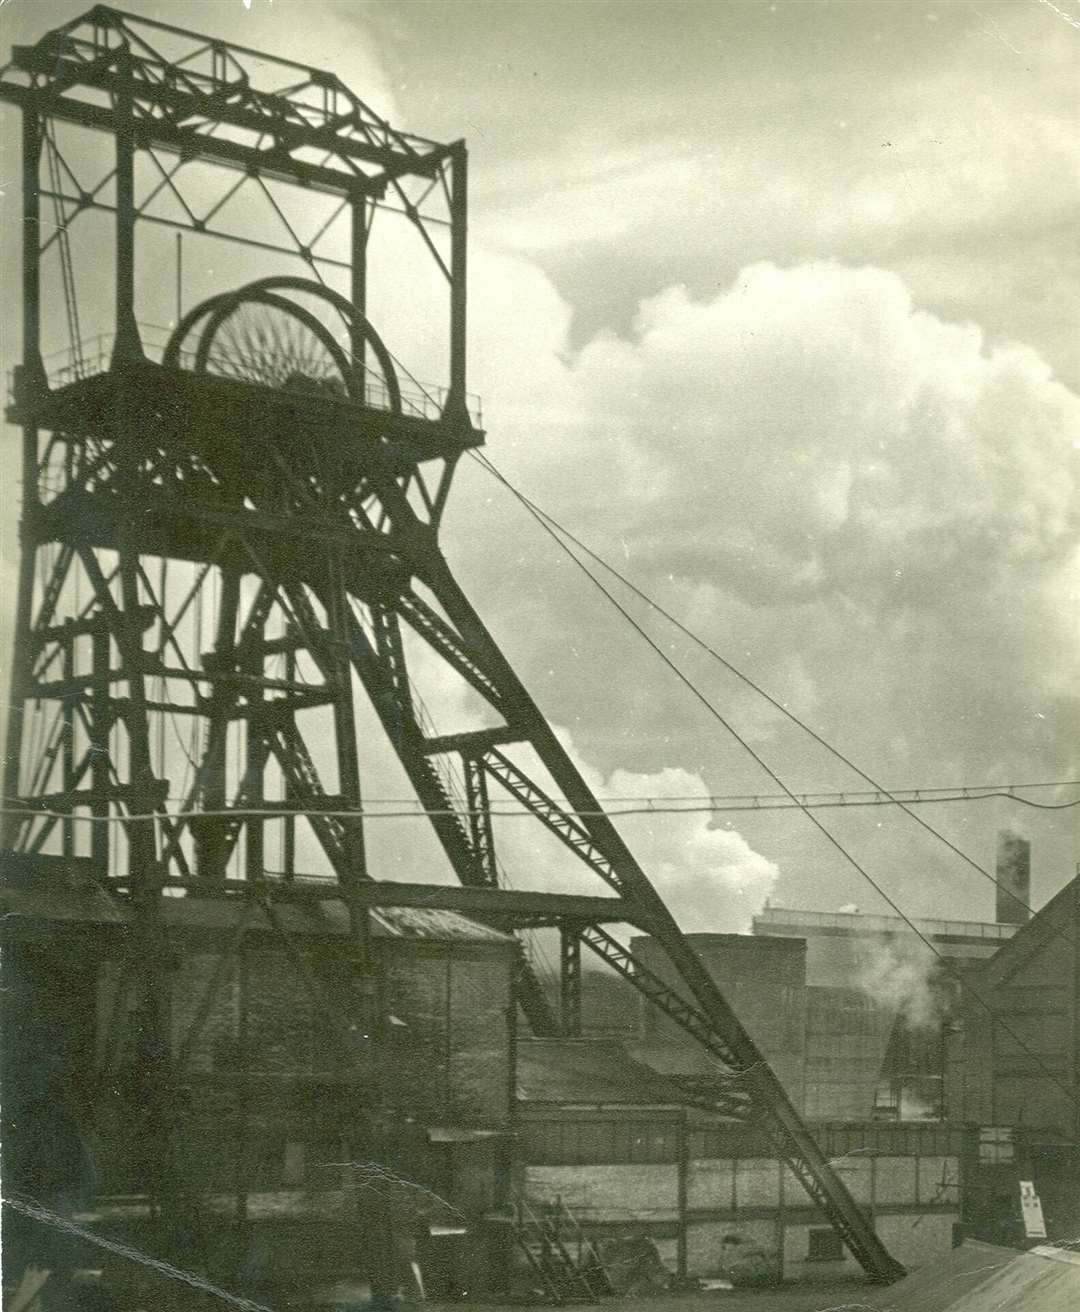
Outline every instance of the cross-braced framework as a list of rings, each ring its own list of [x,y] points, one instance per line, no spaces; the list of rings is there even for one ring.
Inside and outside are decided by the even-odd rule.
[[[438,529],[457,459],[484,439],[465,373],[466,152],[461,142],[443,146],[395,131],[332,75],[100,7],[15,54],[0,78],[0,95],[23,110],[24,354],[11,413],[24,430],[23,545],[6,776],[5,850],[79,867],[137,914],[132,977],[142,982],[144,1054],[164,1091],[178,1059],[162,1036],[157,996],[163,900],[171,895],[230,899],[274,920],[279,901],[340,898],[349,910],[354,964],[362,974],[372,908],[435,904],[505,928],[559,930],[561,975],[558,1010],[523,957],[517,980],[517,1002],[537,1035],[579,1031],[582,944],[672,1017],[715,1058],[716,1077],[698,1091],[698,1105],[765,1125],[783,1158],[867,1271],[882,1280],[901,1272],[815,1143],[781,1086],[456,581],[439,547]],[[429,820],[459,885],[388,881],[368,862],[358,701],[369,704]],[[177,301],[168,331],[146,331],[142,303],[163,280],[138,280],[141,233],[166,227],[237,249],[232,277],[215,276],[184,314],[177,247]],[[495,798],[529,812],[595,888],[573,893],[508,888],[496,847]],[[383,210],[412,241],[411,252],[444,290],[446,341],[418,346],[414,364],[446,370],[442,386],[420,385],[401,361],[409,320],[392,317],[406,274],[401,235],[374,243]],[[477,727],[439,735],[418,696],[409,654],[416,651],[467,690]],[[82,296],[69,233],[102,212],[111,216],[111,295]],[[681,980],[676,991],[643,966],[608,927],[630,923],[660,940]],[[97,179],[86,183],[82,136],[65,148],[66,129],[104,141],[110,152]],[[79,335],[109,304],[112,312],[100,339]],[[70,340],[60,364],[44,354],[66,327]],[[379,276],[387,289],[383,321],[371,309]],[[418,305],[435,305],[422,272]]]

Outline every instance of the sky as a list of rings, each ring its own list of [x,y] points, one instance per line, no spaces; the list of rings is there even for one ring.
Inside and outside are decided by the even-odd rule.
[[[879,782],[897,788],[1077,779],[1077,463],[1080,446],[1079,258],[1076,247],[1080,9],[1075,0],[966,3],[515,3],[283,0],[129,0],[124,8],[330,68],[397,125],[441,141],[465,136],[470,148],[470,379],[483,398],[489,455],[510,479]],[[451,500],[442,543],[463,585],[602,796],[775,793],[777,785],[495,483],[466,466]],[[788,907],[886,909],[880,893],[802,815],[654,815],[622,822],[627,839],[687,929],[742,929],[767,897]],[[992,919],[992,884],[895,811],[846,809],[817,814],[887,894],[911,914]],[[789,787],[852,791],[861,782],[703,653],[623,598],[719,713]],[[1032,837],[1036,906],[1075,873],[1077,812],[987,802],[922,808],[920,814],[983,867],[992,868],[996,831],[1010,825]],[[5,287],[17,286],[17,139],[14,115],[3,115],[1,266]],[[31,39],[89,6],[64,0],[10,0],[0,8],[0,46]],[[3,450],[2,569],[8,587],[14,571],[16,434],[7,428]],[[540,882],[557,879],[551,855],[512,824],[505,851]],[[5,295],[1,339],[5,372],[17,358],[16,298]],[[404,309],[393,326],[423,333],[422,311]],[[1076,788],[1029,794],[1051,804],[1077,797]]]

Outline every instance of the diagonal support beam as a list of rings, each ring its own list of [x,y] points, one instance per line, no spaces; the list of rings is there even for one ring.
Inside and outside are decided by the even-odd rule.
[[[306,811],[307,818],[338,878],[346,883],[357,876],[349,857],[349,825],[361,823],[319,813],[326,804],[326,796],[313,761],[292,716],[283,718],[268,730],[268,744],[284,775],[291,795],[298,807]]]
[[[376,617],[378,645],[374,647],[350,608],[344,618],[351,659],[386,732],[425,809],[430,813],[431,823],[451,865],[463,885],[484,887],[488,882],[487,874],[453,805],[423,748],[423,737],[413,714],[396,615],[388,611]],[[533,974],[524,964],[515,982],[515,994],[535,1034],[553,1036],[559,1032],[556,1019],[543,990]],[[299,588],[289,592],[301,622],[310,607]]]
[[[426,555],[421,576],[498,691],[502,705],[514,708],[507,720],[530,743],[570,805],[563,809],[544,795],[538,797],[498,760],[501,754],[493,750],[484,756],[488,767],[497,766],[533,810],[645,920],[683,982],[688,997],[671,1004],[682,1009],[699,1042],[734,1071],[740,1072],[755,1109],[782,1156],[866,1271],[884,1282],[903,1275],[903,1268],[895,1262],[802,1121],[772,1069],[730,1007],[713,977],[684,937],[663,900],[633,856],[535,703],[464,595],[440,553]],[[583,933],[583,941],[633,983],[648,979],[627,957],[626,950],[604,931],[592,926]]]
[[[483,763],[488,772],[516,799],[543,822],[574,854],[588,865],[611,886],[621,893],[622,887],[619,875],[613,864],[579,820],[553,800],[518,767],[499,751],[492,749],[483,754]]]
[[[423,737],[413,711],[396,616],[385,608],[372,607],[376,629],[376,646],[372,645],[351,610],[346,621],[353,663],[365,688],[425,810],[429,812],[433,826],[451,864],[464,883],[482,883],[482,875],[467,832],[423,747]]]
[[[497,710],[501,710],[501,698],[497,684],[491,679],[475,655],[471,652],[459,633],[419,597],[410,591],[397,599],[396,606],[401,616],[411,627]]]

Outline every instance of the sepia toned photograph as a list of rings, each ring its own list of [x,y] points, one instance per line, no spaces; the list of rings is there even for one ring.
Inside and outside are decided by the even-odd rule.
[[[377,1312],[574,1308],[587,1312],[1071,1312],[1080,1299],[1080,0],[125,0],[0,0],[0,1278],[3,1312]]]

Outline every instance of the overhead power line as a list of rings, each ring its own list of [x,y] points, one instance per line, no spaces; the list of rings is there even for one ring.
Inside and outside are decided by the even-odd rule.
[[[517,489],[484,457],[470,453],[519,500],[529,513],[696,698],[783,792],[778,794],[611,799],[615,806],[600,812],[575,812],[578,816],[710,812],[721,810],[798,809],[944,965],[946,971],[966,985],[968,992],[1068,1098],[1080,1105],[1080,1098],[1057,1078],[1041,1059],[964,979],[948,960],[871,875],[813,813],[814,809],[853,805],[895,805],[1028,911],[1032,908],[909,808],[929,802],[984,800],[996,796],[1045,809],[1063,809],[1080,804],[1080,799],[1061,803],[1039,803],[1019,795],[1017,789],[1080,786],[1080,780],[888,791],[784,706]],[[795,793],[728,721],[563,540],[561,534],[592,559],[871,786],[872,793]],[[316,809],[268,806],[185,812],[181,818],[272,818],[305,816],[389,818],[466,814],[465,808],[449,808],[445,812],[418,807],[412,799],[405,809],[376,812],[368,808]],[[8,808],[12,814],[119,825],[172,817],[163,812],[95,817],[74,815],[68,810],[25,807],[22,799],[10,799],[16,804]],[[500,809],[497,805],[489,809],[496,816],[531,816],[527,809]],[[385,804],[397,806],[399,799],[382,799]]]
[[[841,842],[786,785],[781,777],[734,727],[559,536],[560,531],[576,543],[577,539],[515,488],[484,455],[470,453],[512,492],[541,527],[592,582],[624,619],[713,717],[803,813],[810,822],[851,867],[863,878],[942,964],[945,970],[960,983],[966,995],[974,999],[1033,1062],[1047,1080],[1056,1086],[1070,1102],[1080,1107],[1080,1093],[1067,1085],[1025,1041],[992,1007],[857,859]],[[875,782],[773,699],[717,653],[711,654],[842,760],[875,788]],[[659,611],[663,609],[582,544],[582,549]],[[710,648],[666,612],[662,612],[685,633],[712,653]],[[958,849],[920,819],[919,823],[959,853]],[[972,859],[964,857],[981,872],[987,874]]]
[[[1017,905],[1034,915],[1034,909],[1013,890],[999,881],[977,861],[910,808],[913,800],[885,787],[734,664],[605,559],[513,485],[483,453],[472,451],[469,455],[511,493],[561,549],[625,616],[625,612],[566,543],[570,542],[740,681],[866,783],[912,819],[926,832],[945,846],[971,868],[1002,891]],[[658,654],[674,669],[674,663],[657,647]],[[1044,809],[1065,809],[1059,804],[1052,804]]]
[[[1005,799],[1041,809],[1060,810],[1080,806],[1080,798],[1058,803],[1042,803],[1017,795],[1015,788],[1080,786],[1080,780],[1051,784],[1004,785],[985,791],[976,786],[947,790],[903,790],[887,793],[800,793],[791,798],[780,793],[732,795],[647,795],[597,798],[601,809],[577,810],[563,799],[555,798],[564,814],[580,818],[681,814],[750,813],[900,805],[901,800],[914,805]],[[483,814],[506,818],[531,818],[535,813],[519,803],[492,799],[483,811],[462,805],[442,808],[425,807],[418,798],[368,798],[361,806],[333,809],[267,804],[249,808],[194,809],[179,813],[186,819],[231,818],[272,819],[318,815],[331,818],[368,820],[465,816]],[[23,806],[24,799],[15,799],[15,804],[3,807],[12,816],[49,818],[89,823],[122,824],[158,819],[175,814],[162,811],[105,816],[81,815],[65,809]]]

